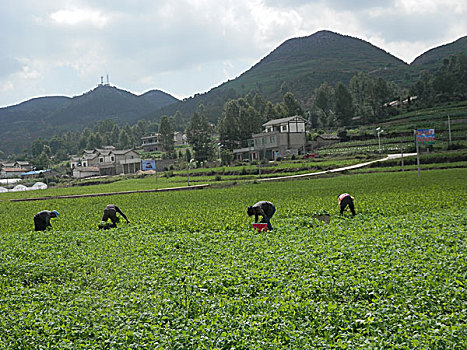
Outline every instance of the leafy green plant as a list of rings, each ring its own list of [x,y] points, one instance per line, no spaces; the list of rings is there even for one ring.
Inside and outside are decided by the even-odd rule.
[[[1,201],[0,249],[0,348],[7,348],[179,348],[334,348],[463,349],[467,339],[465,308],[466,287],[467,227],[465,169],[425,171],[420,179],[415,172],[362,174],[290,182],[262,183],[198,191],[150,193],[26,202]],[[246,208],[257,200],[271,200],[278,209],[271,221],[275,230],[259,234],[252,229]],[[112,230],[97,230],[104,206],[110,202],[116,203],[130,219],[131,224],[121,223]],[[52,221],[53,229],[45,232],[33,232],[32,215],[43,208],[56,208],[61,215]],[[336,195],[346,191],[354,196],[357,214],[354,218],[337,215]],[[333,217],[329,224],[316,224],[310,219],[313,215],[326,213]]]

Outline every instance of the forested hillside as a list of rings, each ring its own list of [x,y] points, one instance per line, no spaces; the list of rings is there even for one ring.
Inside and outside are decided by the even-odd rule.
[[[383,79],[387,84],[395,86],[398,91],[405,92],[419,79],[423,71],[436,69],[443,59],[459,53],[467,53],[467,49],[465,45],[466,37],[460,39],[453,43],[429,51],[429,60],[422,59],[414,64],[409,65],[381,49],[363,40],[327,31],[321,31],[307,37],[290,39],[285,42],[236,79],[228,81],[202,94],[198,94],[181,102],[163,108],[157,112],[157,116],[172,115],[179,111],[185,120],[188,120],[200,104],[203,104],[206,117],[212,122],[216,122],[221,117],[225,102],[234,99],[242,97],[251,92],[259,93],[266,99],[274,103],[281,102],[286,92],[290,92],[297,98],[304,109],[309,109],[313,106],[317,88],[324,82],[334,87],[340,82],[348,87],[352,78],[359,73],[363,73],[367,75],[373,80]]]
[[[465,99],[466,63],[465,55],[467,38],[463,37],[453,43],[433,49],[422,55],[409,65],[388,53],[363,40],[327,31],[321,31],[307,37],[289,39],[236,79],[224,83],[208,92],[179,101],[166,93],[154,90],[140,96],[103,84],[85,94],[71,98],[65,97],[47,97],[34,99],[15,106],[0,109],[0,150],[5,154],[30,153],[29,147],[35,139],[49,140],[55,135],[63,135],[69,131],[81,131],[87,127],[91,130],[101,121],[110,119],[121,128],[126,124],[133,126],[139,120],[144,119],[151,123],[158,123],[164,115],[169,117],[175,130],[184,130],[195,112],[199,112],[215,125],[229,117],[244,120],[250,116],[254,119],[245,124],[258,124],[257,120],[262,121],[285,116],[297,109],[287,105],[298,105],[302,115],[309,119],[312,126],[341,126],[370,123],[398,111],[384,108],[387,102],[397,100],[401,102],[410,95],[419,97],[415,104],[426,104]]]
[[[0,109],[0,121],[2,125],[0,129],[0,150],[7,154],[22,152],[24,148],[28,147],[33,140],[40,137],[48,139],[58,133],[70,131],[82,130],[86,127],[93,127],[98,122],[109,118],[122,125],[126,123],[134,124],[144,116],[179,100],[166,93],[154,90],[140,96],[135,95],[127,91],[108,85],[100,85],[94,89],[81,95],[72,98],[64,97],[46,97],[33,99],[14,106]]]

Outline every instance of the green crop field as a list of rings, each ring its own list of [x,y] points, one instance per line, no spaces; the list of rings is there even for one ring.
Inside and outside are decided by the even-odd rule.
[[[0,201],[0,349],[292,349],[465,349],[467,345],[467,181],[467,169],[456,169],[424,171],[420,180],[415,172],[357,174],[297,181],[241,184],[233,187],[180,192],[151,193],[25,202]],[[271,222],[275,231],[258,234],[251,229],[252,218],[246,216],[246,207],[260,200],[271,200],[278,208]],[[97,231],[104,206],[109,203],[116,203],[130,219],[130,225],[121,221],[117,229]],[[60,216],[52,220],[53,230],[33,232],[32,216],[42,209],[59,210]],[[355,197],[357,216],[338,216],[336,195],[347,191]],[[313,215],[322,211],[331,214],[330,225],[315,220]]]

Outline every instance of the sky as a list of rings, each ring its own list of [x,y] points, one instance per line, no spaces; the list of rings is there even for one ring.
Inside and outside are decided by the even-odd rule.
[[[0,0],[0,107],[10,106],[36,97],[47,96],[78,96],[96,87],[108,75],[110,84],[138,95],[154,89],[161,90],[181,99],[205,92],[242,74],[286,40],[311,35],[320,30],[327,30],[363,39],[408,63],[429,49],[452,42],[467,34],[467,1],[463,0],[306,0],[76,0]]]

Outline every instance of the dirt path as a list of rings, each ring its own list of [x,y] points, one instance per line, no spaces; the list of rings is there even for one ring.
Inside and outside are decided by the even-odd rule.
[[[173,191],[178,191],[203,189],[211,185],[207,184],[201,184],[199,185],[158,189],[144,190],[138,190],[118,192],[87,194],[71,195],[51,196],[30,198],[10,199],[11,202],[32,201],[36,201],[54,199],[81,198],[86,197],[93,197],[117,195],[140,193],[162,192]],[[380,162],[388,160],[397,159],[401,158],[401,154],[391,154],[384,158],[367,162],[330,170],[304,174],[267,178],[256,179],[257,182],[274,181],[309,177],[314,176],[332,173],[343,172],[343,171],[361,168],[376,162]],[[404,154],[404,157],[416,156],[416,153]]]
[[[345,171],[364,167],[373,163],[387,161],[385,160],[390,160],[397,159],[401,158],[401,154],[391,154],[384,158],[371,161],[335,169],[317,172],[303,174],[297,175],[292,175],[279,177],[269,178],[257,179],[256,182],[272,181],[276,181],[290,179],[308,177],[326,174],[333,173],[341,172]],[[403,155],[404,159],[406,157],[416,156],[416,153],[408,153]]]
[[[180,187],[166,188],[159,189],[143,190],[139,190],[116,192],[103,193],[87,194],[71,195],[51,196],[31,198],[10,199],[9,201],[13,202],[28,201],[34,201],[54,199],[80,198],[85,197],[94,197],[105,196],[118,195],[139,193],[162,192],[175,191],[192,190],[201,189],[205,188],[209,186],[209,184],[202,184],[198,185]]]

